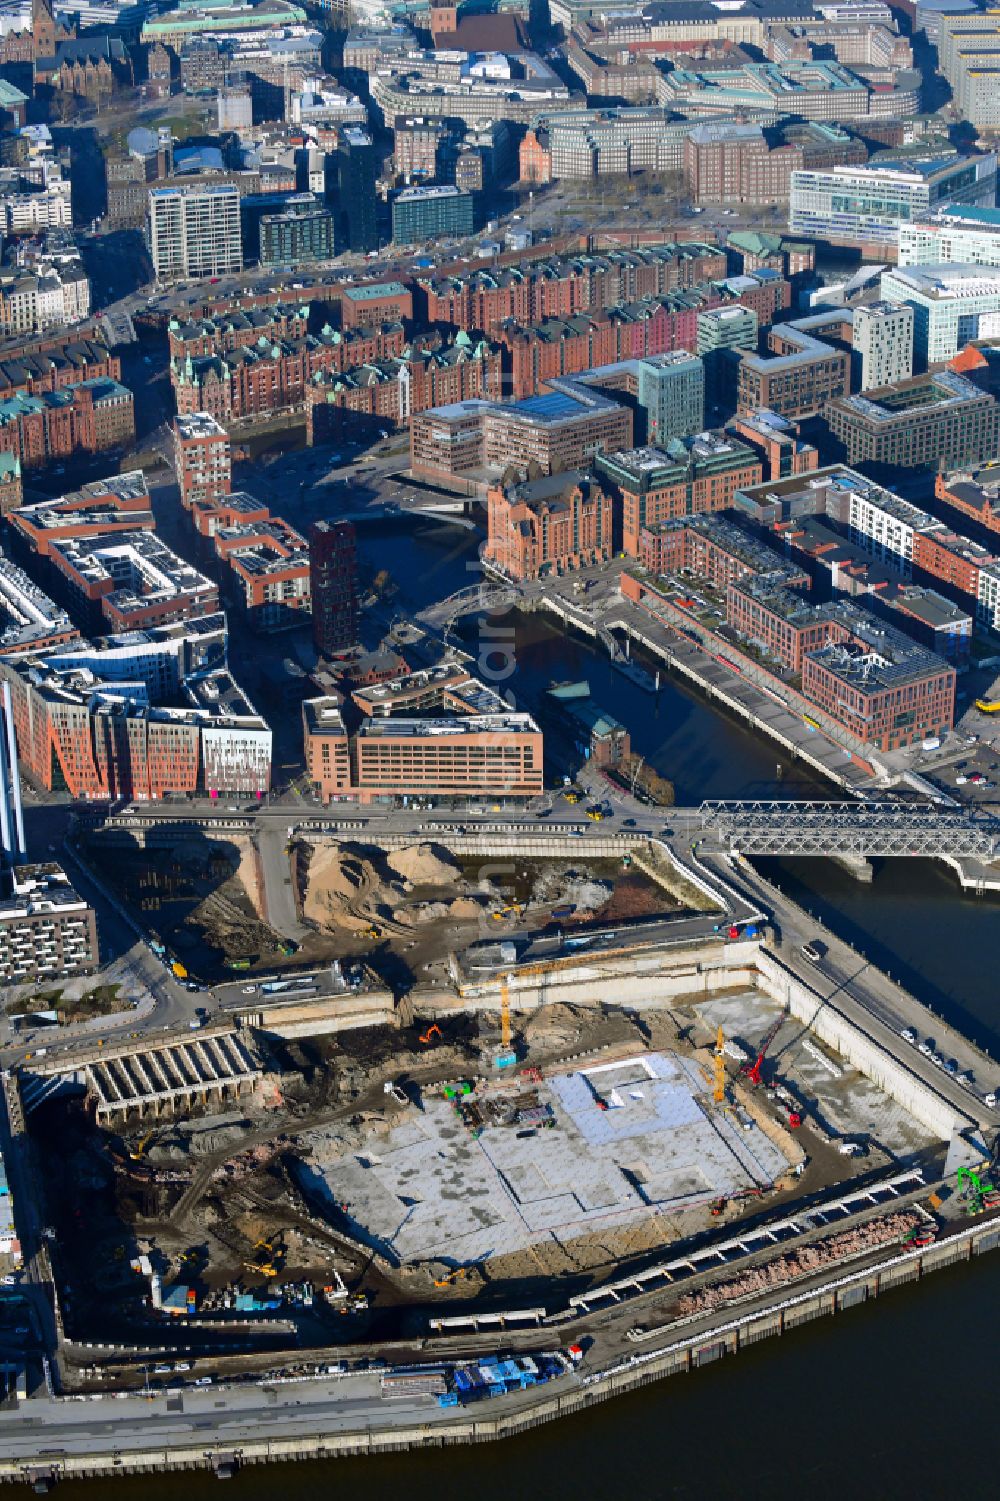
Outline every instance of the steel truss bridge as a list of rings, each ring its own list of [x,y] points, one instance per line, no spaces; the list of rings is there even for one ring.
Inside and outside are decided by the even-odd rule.
[[[727,849],[744,854],[798,857],[957,857],[991,861],[1000,853],[1000,819],[961,809],[942,808],[929,803],[888,802],[706,801],[700,806],[701,826],[706,834],[716,836]]]

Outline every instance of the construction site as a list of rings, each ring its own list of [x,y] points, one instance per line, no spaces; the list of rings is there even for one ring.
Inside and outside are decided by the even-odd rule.
[[[212,983],[232,977],[232,971],[251,973],[365,956],[398,991],[417,983],[448,978],[450,953],[488,937],[516,937],[521,930],[573,929],[597,921],[617,923],[704,909],[704,898],[675,877],[649,876],[637,858],[485,860],[451,852],[443,843],[417,843],[392,850],[312,836],[290,838],[281,856],[282,874],[287,871],[302,932],[292,946],[269,923],[261,852],[248,836],[213,840],[179,833],[173,842],[137,845],[96,835],[88,844],[88,858],[142,923],[196,977]]]
[[[151,1075],[150,1049],[93,1065],[80,1092],[47,1098],[31,1116],[44,1167],[54,1260],[72,1338],[148,1342],[223,1357],[246,1344],[248,1315],[253,1317],[252,1345],[264,1351],[396,1338],[453,1309],[495,1309],[540,1297],[553,1309],[725,1231],[768,1222],[823,1194],[919,1163],[932,1169],[945,1147],[892,1098],[823,1045],[759,987],[683,996],[640,1017],[606,999],[586,1007],[553,1002],[518,1014],[504,981],[499,1008],[295,1042],[244,1030],[215,1040],[212,1056],[232,1058],[231,1099],[188,1087],[156,1116],[138,1097],[128,1111],[107,1110],[108,1080]],[[191,1043],[157,1044],[180,1071]]]

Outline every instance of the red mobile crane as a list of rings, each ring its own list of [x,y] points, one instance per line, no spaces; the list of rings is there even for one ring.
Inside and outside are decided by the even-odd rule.
[[[760,1043],[757,1056],[752,1063],[744,1063],[741,1068],[741,1072],[751,1084],[757,1087],[761,1085],[762,1079],[761,1068],[770,1046],[786,1018],[787,1010],[782,1012],[769,1029]]]

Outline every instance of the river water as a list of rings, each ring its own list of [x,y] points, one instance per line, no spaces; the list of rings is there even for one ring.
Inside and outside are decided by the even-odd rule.
[[[637,1498],[765,1498],[791,1488],[815,1501],[890,1501],[915,1495],[973,1501],[996,1494],[991,1436],[994,1417],[993,1370],[997,1355],[1000,1256],[935,1275],[926,1282],[769,1342],[687,1377],[677,1377],[502,1445],[246,1471],[233,1484],[238,1496],[296,1501],[355,1491],[369,1501],[430,1501],[443,1495],[499,1498],[633,1495]],[[943,867],[930,862],[884,862],[871,886],[862,886],[826,861],[767,862],[767,873],[845,938],[1000,1056],[995,956],[1000,946],[1000,902],[964,897]],[[631,727],[634,747],[674,783],[679,804],[711,796],[826,796],[830,793],[803,769],[786,765],[777,777],[781,751],[669,678],[655,698],[613,672],[601,647],[562,634],[543,614],[515,618],[515,671],[501,686],[534,699],[551,679],[588,678],[597,702]],[[400,614],[474,581],[475,538],[448,526],[421,525],[414,530],[361,532],[361,553],[373,569],[386,567],[398,582]],[[217,1482],[201,1475],[67,1486],[67,1493],[149,1501],[216,1495]]]

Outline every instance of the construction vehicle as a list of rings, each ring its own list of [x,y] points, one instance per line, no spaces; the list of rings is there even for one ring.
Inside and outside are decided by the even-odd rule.
[[[600,821],[604,819],[605,815],[602,809],[595,807],[587,810],[587,817],[593,821]]]
[[[179,979],[188,979],[188,972],[185,966],[178,960],[174,960],[171,964],[171,970],[175,977]]]
[[[725,1102],[726,1079],[724,1046],[725,1040],[723,1028],[720,1023],[717,1032],[717,1036],[714,1054],[714,1089],[713,1094],[714,1102],[719,1105]]]
[[[131,1150],[129,1154],[132,1160],[139,1161],[142,1159],[148,1144],[155,1131],[155,1127],[147,1131],[142,1137],[134,1150]]]
[[[502,921],[509,914],[514,913],[519,919],[523,914],[524,908],[519,903],[512,903],[495,911],[491,914],[493,921]]]
[[[373,940],[381,937],[381,931],[376,925],[372,925],[366,930],[366,935],[368,938]]]
[[[741,1066],[741,1074],[755,1087],[759,1087],[762,1082],[761,1069],[765,1058],[770,1047],[787,1016],[787,1009],[783,1011],[768,1030],[760,1044],[757,1055],[753,1061],[745,1063]]]
[[[511,1045],[512,1037],[509,992],[510,975],[504,974],[501,979],[500,993],[501,1009],[501,1043],[500,1050],[495,1056],[494,1061],[495,1067],[499,1070],[515,1066],[517,1058]]]
[[[424,1033],[419,1035],[418,1040],[420,1044],[427,1046],[431,1045],[435,1037],[441,1039],[443,1036],[440,1026],[436,1023],[429,1026]]]
[[[571,804],[575,804],[581,801],[581,794],[573,789],[565,791],[564,795],[566,802]]]
[[[440,1288],[450,1285],[453,1281],[465,1279],[468,1274],[466,1267],[457,1267],[448,1272],[442,1279],[433,1279],[433,1286]]]

